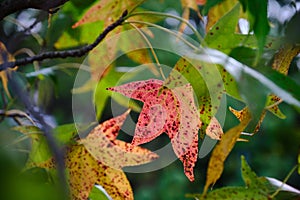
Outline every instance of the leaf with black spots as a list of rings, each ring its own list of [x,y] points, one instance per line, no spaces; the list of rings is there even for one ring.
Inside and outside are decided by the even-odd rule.
[[[213,117],[210,122],[207,128],[206,129],[206,135],[207,135],[211,138],[213,139],[220,140],[223,134],[223,130],[218,120],[214,117]]]
[[[88,9],[84,15],[77,23],[73,25],[73,29],[81,25],[86,23],[90,23],[98,21],[104,21],[104,25],[107,26],[115,21],[120,17],[120,13],[125,12],[123,11],[128,10],[128,12],[130,12],[137,6],[142,3],[143,3],[144,0],[111,0],[101,0],[93,5],[92,7]]]
[[[131,187],[124,173],[121,169],[122,167],[143,164],[151,161],[157,158],[156,154],[140,147],[132,147],[131,144],[118,140],[116,138],[121,127],[129,111],[119,116],[106,121],[94,128],[86,138],[79,139],[78,144],[74,144],[70,145],[65,156],[65,162],[68,174],[68,179],[71,191],[72,199],[85,200],[89,197],[89,194],[95,184],[101,185],[113,199],[133,199],[133,195]],[[51,159],[41,163],[35,163],[36,166],[48,169],[55,168],[55,163],[52,157]]]
[[[224,94],[224,85],[222,82],[222,78],[219,74],[219,70],[215,65],[199,61],[199,60],[183,57],[178,60],[178,61],[171,72],[168,77],[165,81],[165,85],[171,88],[175,88],[187,84],[191,84],[196,97],[197,108],[199,112],[202,125],[201,128],[201,132],[205,133],[210,122],[213,117],[216,113],[218,109],[221,102],[222,95]]]
[[[168,135],[171,140],[174,151],[177,156],[183,163],[186,176],[193,182],[194,178],[193,169],[197,160],[198,146],[198,131],[200,124],[200,118],[193,97],[193,90],[190,84],[186,84],[178,87],[168,88],[163,81],[155,79],[148,79],[150,80],[133,82],[107,89],[109,90],[120,93],[126,96],[143,102],[144,104],[135,129],[135,134],[132,143],[134,146],[149,142],[156,138],[164,132]]]
[[[147,49],[145,49],[145,41],[139,32],[131,32],[127,35],[123,33],[122,37],[118,34],[122,32],[132,28],[130,25],[126,24],[115,28],[110,35],[118,35],[107,45],[101,45],[95,48],[90,54],[89,61],[92,68],[92,74],[94,79],[96,75],[96,80],[98,80],[99,76],[105,68],[109,66],[110,62],[116,58],[117,51],[120,50],[128,54],[131,59],[138,63],[151,63],[152,59]],[[73,28],[77,28],[79,26],[95,22],[104,21],[104,27],[108,26],[119,18],[121,13],[127,10],[129,13],[135,9],[139,5],[145,1],[143,0],[112,0],[114,1],[106,0],[102,0],[98,2],[85,12],[84,16],[76,23],[73,26]],[[147,16],[136,15],[129,18],[132,20],[143,21],[153,21],[155,22],[160,20],[160,18],[154,17],[150,18]],[[133,57],[127,50],[131,51],[136,49],[136,53],[140,56]],[[139,28],[142,26],[138,25],[136,26]],[[147,29],[150,33],[152,32],[148,29]],[[101,62],[96,61],[100,59]],[[101,65],[99,66],[99,62]]]
[[[241,133],[247,126],[251,119],[250,113],[246,111],[246,114],[240,124],[232,128],[225,133],[222,137],[220,141],[216,146],[213,151],[210,158],[208,166],[206,182],[204,189],[204,194],[206,194],[209,187],[210,186],[214,184],[220,177],[223,171],[224,167],[224,163],[229,154],[233,148]]]
[[[239,186],[234,186],[230,187],[225,187],[217,189],[214,190],[208,193],[204,196],[201,194],[192,194],[186,196],[196,199],[207,200],[220,200],[218,199],[227,200],[267,200],[269,199],[267,195],[260,191],[256,189],[251,189]]]
[[[209,9],[207,16],[208,19],[207,20],[206,31],[209,32],[214,25],[227,13],[231,10],[237,2],[237,0],[232,1],[228,0],[226,0],[221,2],[220,2]],[[237,21],[235,22],[229,22],[234,24],[233,27],[232,27],[230,23],[229,28],[235,28]]]
[[[259,189],[259,190],[264,192],[267,193],[268,189],[268,184],[269,184],[266,178],[264,177],[258,177],[254,171],[252,171],[252,170],[248,164],[244,156],[241,156],[241,165],[242,177],[246,187],[255,189]]]

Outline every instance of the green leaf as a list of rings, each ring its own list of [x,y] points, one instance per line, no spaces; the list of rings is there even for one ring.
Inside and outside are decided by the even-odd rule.
[[[217,189],[210,192],[206,195],[204,197],[201,195],[200,194],[188,195],[187,196],[191,198],[201,199],[210,200],[220,200],[218,199],[227,200],[268,200],[268,196],[264,193],[259,190],[250,188],[240,187],[225,187],[223,188]]]
[[[50,149],[49,151],[48,143],[44,135],[44,134],[38,127],[34,126],[17,126],[12,129],[18,131],[27,136],[31,139],[31,149],[27,163],[27,165],[30,165],[30,163],[40,163],[48,159],[52,156]],[[54,136],[57,140],[61,146],[71,142],[75,135],[77,135],[77,130],[74,124],[67,124],[69,125],[64,125],[56,127],[53,131]]]
[[[227,13],[219,20],[215,23],[206,35],[205,40],[205,41],[210,48],[215,48],[220,50],[226,53],[228,53],[228,47],[232,47],[232,45],[239,45],[237,44],[241,42],[233,39],[236,26],[238,22],[238,20],[240,9],[240,4],[236,2],[236,5]]]
[[[237,83],[232,75],[225,69],[220,65],[217,65],[220,75],[222,76],[223,84],[225,88],[226,94],[230,95],[232,97],[241,101],[242,101],[242,99],[239,93]]]
[[[265,107],[267,95],[268,95],[268,90],[264,86],[260,84],[259,80],[258,80],[253,77],[248,75],[242,71],[241,74],[240,80],[238,83],[238,87],[242,97],[249,108],[252,118],[252,119],[248,126],[251,130],[254,130],[258,123],[259,123]]]
[[[283,75],[283,74],[273,70],[268,69],[264,69],[259,71],[267,78],[277,84],[279,87],[287,92],[288,92],[287,97],[281,97],[283,96],[275,92],[273,93],[278,96],[282,99],[284,100],[288,98],[291,99],[295,99],[299,100],[300,98],[300,85],[292,79],[290,77]],[[273,89],[275,89],[274,87]]]
[[[288,23],[287,22],[285,33],[285,42],[292,44],[294,44],[299,45],[300,41],[299,37],[300,29],[299,25],[300,19],[300,13],[298,12],[296,12],[296,13]]]
[[[118,103],[127,108],[129,103],[130,108],[135,111],[140,111],[140,107],[136,102],[132,101],[120,94],[113,94],[113,96],[111,91],[106,90],[106,88],[111,87],[117,85],[119,82],[124,73],[118,72],[114,70],[116,69],[110,69],[106,75],[98,82],[94,92],[94,102],[96,109],[96,113],[97,119],[100,119],[104,110],[106,105],[106,101],[111,97]]]
[[[236,2],[235,6],[234,6],[217,21],[206,34],[205,39],[206,44],[211,48],[217,49],[227,54],[229,54],[233,49],[237,47],[241,47],[253,49],[258,49],[257,42],[257,38],[253,35],[245,35],[236,33],[236,29],[238,22],[240,14],[240,4]],[[267,43],[266,48],[273,49],[278,46],[278,41],[271,37],[267,38]],[[253,64],[253,60],[251,60],[251,64]],[[229,3],[232,4],[232,2]]]
[[[298,159],[298,173],[300,176],[300,150],[299,148]]]
[[[233,49],[232,50],[229,55],[237,60],[238,60],[242,63],[247,65],[250,66],[253,64],[253,60],[255,60],[256,54],[256,50],[248,47],[240,46],[242,47],[237,47]]]
[[[94,200],[109,200],[109,198],[107,196],[104,192],[105,191],[100,190],[98,187],[94,186],[89,195],[89,199]]]
[[[54,84],[52,80],[49,77],[41,75],[42,76],[38,76],[41,77],[39,82],[38,85],[38,105],[44,107],[42,108],[47,108],[48,105],[50,105],[52,98],[53,100],[54,90]]]
[[[62,144],[67,144],[71,143],[73,138],[78,134],[76,126],[72,123],[73,124],[66,124],[58,126],[54,129],[53,130],[54,137]]]
[[[54,43],[56,48],[60,49],[64,48],[68,48],[93,42],[99,34],[103,29],[103,22],[99,21],[94,23],[82,25],[81,27],[74,29],[71,26],[79,19],[82,14],[83,9],[79,7],[72,2],[67,3],[69,4],[65,4],[61,10],[54,18],[52,26],[50,28],[48,37],[50,38],[51,43]],[[62,27],[61,29],[57,30],[57,27]]]
[[[184,58],[179,59],[165,82],[168,87],[171,88],[175,87],[189,83],[192,85],[197,101],[198,107],[200,114],[200,118],[203,124],[201,128],[204,132],[210,121],[216,113],[220,104],[222,95],[224,91],[224,87],[221,76],[216,65],[209,63],[202,62],[198,60],[182,57]]]
[[[267,192],[269,183],[267,179],[263,177],[258,177],[254,171],[252,171],[252,170],[248,164],[244,156],[241,156],[241,165],[242,177],[247,188],[248,187],[254,189],[258,189],[258,190]]]
[[[280,98],[279,98],[274,95],[269,95],[267,98],[266,106],[267,110],[279,118],[283,119],[287,118],[286,117],[281,111],[279,108],[279,106],[277,105],[280,100]]]
[[[245,77],[251,77],[250,80],[257,80],[256,84],[261,85],[257,88],[266,88],[269,93],[272,93],[278,96],[283,100],[290,104],[295,106],[300,107],[300,86],[294,81],[290,78],[283,75],[273,70],[263,70],[257,71],[243,64],[219,51],[211,49],[205,48],[203,52],[196,53],[190,52],[189,57],[211,63],[219,64],[223,66],[233,77],[238,84],[242,82]],[[241,96],[247,96],[248,91],[242,89],[248,87],[241,87],[240,92]]]
[[[43,134],[39,128],[35,126],[17,126],[12,129],[18,131],[27,136],[30,138],[31,138],[31,151],[30,151],[28,160],[27,164],[34,163],[40,163],[48,159],[52,156],[47,143],[46,139],[43,135]]]
[[[258,52],[258,58],[262,55],[263,51],[266,41],[266,37],[268,34],[270,29],[268,20],[267,15],[267,7],[268,1],[266,0],[260,1],[262,0],[239,0],[243,6],[243,10],[248,12],[248,19],[250,23],[250,31],[253,30],[256,37],[259,51]]]

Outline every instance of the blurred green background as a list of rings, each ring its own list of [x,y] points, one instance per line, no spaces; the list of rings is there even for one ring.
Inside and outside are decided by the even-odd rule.
[[[283,180],[288,173],[297,162],[297,157],[300,146],[300,117],[299,110],[282,102],[280,107],[287,119],[279,119],[268,112],[259,132],[254,136],[249,138],[249,142],[238,142],[226,162],[224,172],[220,180],[215,184],[214,188],[226,186],[243,184],[240,173],[240,156],[244,155],[252,168],[258,175],[272,177]],[[9,52],[14,52],[25,47],[36,52],[56,49],[54,45],[61,36],[63,32],[67,32],[81,44],[82,34],[76,29],[72,30],[71,27],[91,4],[93,0],[84,1],[78,0],[71,0],[52,17],[50,28],[48,28],[48,17],[47,13],[30,9],[16,13],[0,22],[0,41],[5,44]],[[38,169],[22,172],[23,167],[26,161],[30,147],[30,140],[18,141],[21,134],[10,129],[17,123],[13,120],[8,118],[1,118],[0,129],[0,199],[58,199],[57,189],[51,184],[52,180],[44,170]],[[209,155],[206,157],[198,160],[195,169],[195,182],[189,182],[183,172],[182,163],[178,160],[163,169],[146,173],[126,173],[133,188],[135,198],[139,200],[158,199],[164,200],[175,199],[184,199],[186,193],[201,193],[204,185]],[[43,106],[44,111],[53,122],[53,126],[65,124],[73,122],[72,107],[72,91],[77,69],[66,69],[27,78],[31,97],[39,104]],[[271,35],[283,35],[284,27],[294,12],[288,1],[273,1],[269,2],[269,16],[272,23]],[[161,0],[159,1],[147,1],[143,5],[144,9],[170,13],[181,16],[182,10],[180,3],[172,0]],[[41,68],[53,67],[61,63],[81,63],[84,58],[48,60],[42,63]],[[297,56],[292,63],[289,75],[300,84],[300,61]],[[162,63],[172,67],[179,58],[160,52],[159,56]],[[224,130],[227,130],[238,123],[237,119],[228,111],[226,115]],[[7,104],[7,98],[1,98],[0,108],[23,108],[14,100]],[[192,12],[190,22],[195,25],[200,33],[204,32],[203,24],[198,19],[196,14]],[[300,190],[300,176],[295,172],[287,182],[292,186]],[[169,19],[158,22],[168,28],[177,30],[180,24]],[[137,64],[122,56],[116,64],[122,66],[133,66]],[[229,97],[227,97],[228,106],[236,108],[242,108],[243,104]],[[33,65],[18,68],[24,77],[26,73],[34,71]],[[109,101],[100,122],[111,117]],[[103,28],[100,23],[97,30],[93,29],[91,36],[83,41],[92,40]],[[25,28],[36,22],[35,28],[29,31]],[[284,17],[277,14],[279,9],[287,13]],[[166,137],[162,136],[157,140],[163,143],[167,141]],[[19,25],[13,19],[20,22],[24,27]]]

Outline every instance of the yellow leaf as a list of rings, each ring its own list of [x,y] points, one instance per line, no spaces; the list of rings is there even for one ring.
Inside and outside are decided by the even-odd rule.
[[[272,66],[273,69],[283,74],[287,75],[290,67],[290,65],[294,57],[297,56],[300,52],[300,47],[290,44],[286,44],[275,54],[274,59]],[[269,95],[268,100],[266,107],[269,111],[278,117],[284,120],[285,116],[285,115],[281,112],[278,106],[278,104],[280,104],[282,100],[278,97],[274,95]]]
[[[11,96],[8,89],[8,74],[12,71],[17,69],[17,67],[13,68],[9,68],[5,70],[0,71],[0,76],[3,86],[4,89],[8,97],[11,98]],[[15,60],[13,56],[8,52],[5,46],[1,41],[0,44],[0,55],[1,53],[0,60],[0,64],[4,63],[5,62],[13,61]]]
[[[202,20],[203,20],[203,19],[198,8],[198,4],[197,0],[181,0],[181,3],[183,10],[182,18],[188,21],[189,19],[190,14],[190,10],[188,9],[191,9],[197,12],[198,17]],[[180,27],[179,28],[179,33],[182,33],[186,27],[187,26],[186,23],[181,23]]]
[[[188,7],[185,7],[183,10],[182,18],[188,21],[189,19],[190,11]],[[179,28],[179,33],[183,33],[184,31],[187,26],[187,24],[185,23],[181,23],[180,27]]]
[[[202,3],[204,2],[200,2],[196,0],[181,0],[181,4],[183,9],[188,8],[192,9],[192,10],[196,11],[200,19],[201,18],[202,20],[202,17],[199,11],[198,7],[198,3]]]
[[[281,111],[278,105],[283,101],[277,96],[273,95],[269,95],[267,99],[266,108],[269,111],[278,117],[282,119],[285,119],[286,117]]]
[[[233,148],[242,131],[246,128],[251,119],[250,113],[247,111],[243,117],[243,118],[240,123],[240,124],[232,128],[225,133],[220,141],[216,146],[213,151],[209,161],[207,173],[206,183],[205,185],[203,194],[205,195],[207,192],[208,188],[216,182],[220,177],[223,171],[224,167],[224,163],[229,154]]]
[[[250,108],[246,107],[239,111],[234,109],[231,107],[229,107],[229,109],[239,120],[240,121],[244,120],[248,115],[249,111],[249,109]],[[266,110],[263,110],[259,120],[252,133],[254,134],[257,133],[260,128],[261,125],[265,116],[266,112]]]
[[[136,165],[152,161],[153,159],[158,158],[156,154],[140,147],[135,147],[131,149],[131,144],[116,139],[116,138],[121,127],[129,112],[128,110],[124,114],[106,121],[94,128],[86,138],[78,140],[80,144],[74,144],[70,146],[65,157],[65,162],[67,170],[72,200],[86,200],[89,196],[89,194],[95,184],[101,185],[114,200],[133,199],[133,193],[129,182],[126,177],[125,173],[121,169],[121,167]],[[35,163],[36,166],[48,169],[55,168],[55,163],[53,157],[45,162],[41,163]]]
[[[300,47],[291,45],[292,44],[286,44],[276,53],[272,66],[273,69],[283,74],[287,75],[291,63],[294,57],[299,54],[300,50]],[[278,97],[274,95],[269,95],[267,101],[266,106],[262,114],[258,123],[253,132],[254,133],[256,133],[259,129],[262,122],[265,116],[267,110],[269,111],[278,117],[284,120],[285,116],[281,111],[278,106],[278,104],[280,104],[282,100]],[[239,111],[236,110],[232,108],[229,108],[232,113],[241,121],[243,118],[245,112],[248,112],[248,108],[246,106],[245,108]]]
[[[235,4],[236,4],[237,0],[226,0],[219,3],[210,9],[208,13],[207,18],[206,32],[208,32],[215,23],[223,16],[229,11],[232,9]]]
[[[285,44],[276,54],[274,58],[274,60],[272,66],[273,69],[283,74],[287,75],[291,63],[294,57],[298,55],[300,52],[300,46],[296,46],[291,44]]]

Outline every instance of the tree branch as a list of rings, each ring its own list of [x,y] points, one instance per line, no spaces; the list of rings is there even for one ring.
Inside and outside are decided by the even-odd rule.
[[[67,180],[65,175],[65,171],[64,154],[61,150],[57,144],[55,139],[52,133],[52,129],[45,119],[43,114],[38,107],[34,105],[34,104],[30,98],[28,93],[24,87],[24,83],[21,83],[20,78],[17,77],[17,73],[13,72],[8,74],[8,81],[11,88],[14,93],[19,101],[25,106],[27,110],[30,115],[39,126],[42,131],[43,132],[49,147],[52,153],[57,165],[58,176],[60,177],[60,181],[63,194],[65,198],[63,199],[67,199],[68,189],[67,185]],[[108,33],[115,29],[117,26],[121,25],[127,15],[127,11],[124,11],[121,17],[116,21],[107,27],[96,39],[92,44],[83,47],[78,49],[72,50],[62,51],[46,52],[38,55],[17,60],[9,63],[7,59],[3,59],[4,63],[0,64],[0,71],[17,66],[24,65],[31,63],[35,61],[39,61],[50,58],[54,58],[77,57],[82,56],[94,48],[106,37]],[[20,112],[18,114],[14,116],[19,116]]]
[[[35,61],[41,61],[50,58],[52,59],[55,58],[78,57],[80,57],[84,55],[88,52],[95,48],[106,36],[107,34],[113,30],[118,26],[121,25],[124,20],[125,16],[128,14],[127,10],[123,12],[123,13],[119,19],[107,27],[96,39],[92,44],[84,46],[78,49],[62,51],[58,51],[48,52],[42,53],[35,56],[23,58],[24,59],[19,59],[13,62],[5,62],[0,65],[0,71],[4,70],[8,68],[13,68],[16,66],[26,65],[27,64],[32,63]]]
[[[13,72],[8,74],[8,80],[12,90],[16,96],[19,101],[23,104],[32,118],[37,122],[38,126],[42,132],[43,132],[50,150],[57,164],[57,169],[58,175],[60,182],[60,186],[63,198],[63,199],[67,199],[69,191],[68,192],[68,187],[67,178],[65,174],[65,170],[64,153],[59,147],[52,133],[52,129],[50,125],[47,123],[43,114],[40,110],[39,107],[35,106],[31,99],[29,97],[28,91],[26,91],[26,89],[20,78],[17,73]]]
[[[42,10],[49,11],[49,10],[57,7],[62,5],[68,1],[69,0],[4,0],[0,2],[0,20],[1,20],[8,15],[13,13],[17,11],[29,8],[33,8]]]

